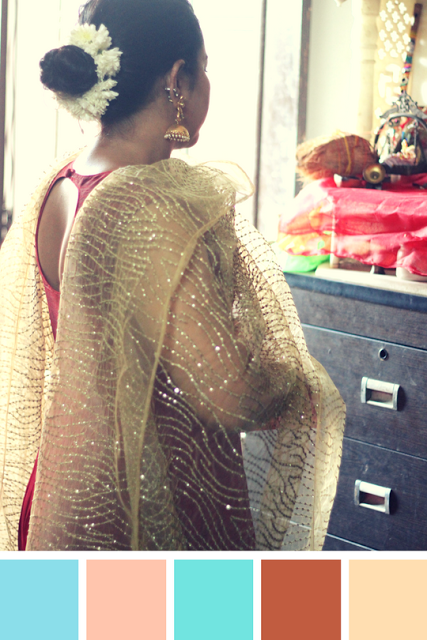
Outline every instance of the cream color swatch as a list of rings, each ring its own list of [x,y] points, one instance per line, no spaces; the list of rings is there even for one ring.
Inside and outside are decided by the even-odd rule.
[[[350,605],[349,609],[350,621],[350,640],[419,640],[427,638],[427,560],[350,560]]]

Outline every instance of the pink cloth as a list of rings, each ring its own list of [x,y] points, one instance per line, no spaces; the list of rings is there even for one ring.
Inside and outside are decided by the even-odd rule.
[[[52,183],[47,193],[40,211],[39,221],[36,233],[36,258],[39,269],[45,288],[48,305],[51,324],[54,337],[56,340],[60,299],[60,292],[56,290],[49,284],[44,275],[40,265],[37,243],[39,226],[46,202],[54,186],[60,179],[67,178],[71,180],[79,190],[79,197],[75,215],[76,215],[86,199],[91,192],[110,172],[106,172],[90,176],[82,176],[76,173],[73,168],[72,162],[63,169],[58,174]],[[30,518],[33,497],[37,470],[38,454],[29,480],[23,502],[19,526],[18,541],[18,549],[24,551],[26,547]]]
[[[354,258],[364,263],[389,268],[403,267],[414,273],[427,276],[427,191],[416,186],[427,184],[427,174],[421,174],[408,178],[403,178],[396,184],[385,183],[382,190],[361,188],[337,188],[333,179],[318,180],[306,186],[294,200],[294,216],[281,219],[279,226],[279,237],[288,236],[307,237],[308,241],[303,249],[294,253],[298,255],[316,255],[331,252],[342,258]]]

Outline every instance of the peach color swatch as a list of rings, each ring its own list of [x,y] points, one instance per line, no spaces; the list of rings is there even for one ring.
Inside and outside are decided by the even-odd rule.
[[[427,637],[427,560],[350,560],[349,566],[350,583],[349,587],[350,601],[349,611],[350,621],[350,640],[409,640],[420,640]]]
[[[120,638],[128,640],[141,640],[146,638],[152,640],[166,640],[166,560],[143,560],[87,560],[87,640],[116,640]]]
[[[341,560],[262,560],[261,565],[262,596],[261,613],[262,640],[341,640]]]

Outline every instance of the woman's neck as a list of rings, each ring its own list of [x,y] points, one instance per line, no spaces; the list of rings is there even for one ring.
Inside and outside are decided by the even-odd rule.
[[[77,173],[84,175],[91,175],[108,171],[112,171],[121,167],[132,165],[151,164],[169,158],[175,145],[164,138],[168,120],[160,113],[154,109],[146,109],[137,115],[133,122],[125,127],[102,131],[93,144],[83,151],[74,164]]]

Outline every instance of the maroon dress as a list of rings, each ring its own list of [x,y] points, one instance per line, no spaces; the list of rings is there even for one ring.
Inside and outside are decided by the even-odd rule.
[[[60,298],[60,292],[56,290],[49,284],[44,275],[41,268],[39,258],[37,241],[40,222],[47,200],[55,184],[60,180],[65,178],[70,179],[77,188],[79,192],[79,196],[75,214],[76,215],[86,199],[91,192],[110,172],[106,172],[90,176],[82,176],[76,173],[73,168],[73,162],[60,171],[51,185],[45,197],[40,213],[36,234],[36,258],[40,273],[44,284],[48,305],[50,318],[54,339],[56,339]],[[22,506],[19,526],[18,541],[18,546],[19,550],[24,551],[26,547],[30,518],[32,501],[33,499],[37,468],[38,454],[28,483]]]

